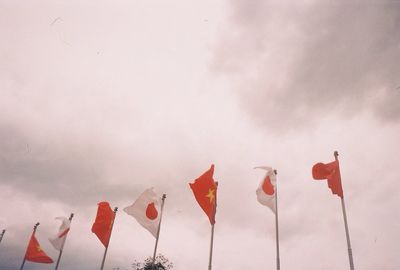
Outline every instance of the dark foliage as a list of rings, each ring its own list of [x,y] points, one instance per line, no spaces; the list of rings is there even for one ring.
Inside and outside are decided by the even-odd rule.
[[[144,262],[139,262],[135,261],[132,265],[132,269],[135,270],[172,270],[173,268],[173,263],[168,260],[164,255],[160,254],[156,256],[156,257],[154,265],[152,263],[152,257],[148,257]]]

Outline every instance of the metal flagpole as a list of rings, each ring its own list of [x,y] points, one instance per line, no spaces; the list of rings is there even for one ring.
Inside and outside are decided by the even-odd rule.
[[[347,243],[349,260],[350,268],[350,270],[354,270],[354,266],[352,252],[348,227],[346,211],[345,206],[344,198],[342,196],[341,198],[341,202],[343,215],[345,228]],[[334,151],[334,156],[336,161],[338,161],[338,155],[339,155],[337,151]],[[340,169],[339,172],[340,174]],[[340,179],[341,181],[341,178]]]
[[[279,235],[278,216],[278,193],[277,182],[276,180],[275,187],[275,212],[276,210],[275,217],[276,235],[276,256],[277,270],[280,270],[280,262],[279,243]],[[274,170],[275,177],[277,174],[277,170]]]
[[[40,224],[39,222],[34,225],[32,236],[33,235],[34,235],[37,229],[37,228]],[[20,270],[24,270],[23,269],[26,259],[26,252],[22,263],[22,264],[20,268]],[[28,246],[29,246],[30,241],[29,239]]]
[[[59,265],[60,261],[63,251],[64,246],[66,239],[65,239],[62,247],[59,253],[59,255],[56,263],[55,270],[57,270]],[[72,221],[72,219],[74,215],[75,214],[71,213],[69,219],[69,221]]]
[[[210,246],[209,263],[208,270],[211,270],[212,268],[212,262],[213,248],[214,232],[214,228],[215,222],[211,227],[211,237]],[[215,219],[216,210],[217,198],[217,190],[215,195],[214,212],[214,217]],[[218,182],[215,182],[217,187],[218,187]]]
[[[214,224],[212,224],[211,229],[211,238],[210,247],[209,262],[208,270],[211,270],[212,268],[212,261],[213,247],[214,231]]]
[[[163,210],[166,197],[166,194],[163,194],[162,197],[161,209],[159,225],[157,231],[155,246],[153,254],[152,263],[152,268],[154,268],[154,264],[155,262],[157,249],[158,245],[160,230],[162,218]]]
[[[102,261],[101,268],[99,269],[103,270],[104,266],[105,260],[107,253],[108,248],[111,237],[112,232],[113,228],[116,215],[116,213],[118,209],[118,207],[115,207],[114,210],[114,217],[113,221],[111,225],[110,236],[108,240],[107,246],[106,246]]]
[[[7,230],[3,229],[1,234],[0,235],[0,244],[1,242],[6,231]]]

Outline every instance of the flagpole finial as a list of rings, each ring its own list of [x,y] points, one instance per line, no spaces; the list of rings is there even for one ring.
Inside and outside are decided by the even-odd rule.
[[[37,227],[41,224],[38,222],[34,225],[33,232],[34,233],[35,233],[37,229]]]
[[[166,194],[163,194],[162,196],[162,200],[165,200],[166,198]]]
[[[118,207],[115,207],[114,209],[114,213],[116,213],[118,211]]]
[[[277,175],[277,170],[275,169],[273,170],[275,175]]]
[[[334,156],[336,161],[337,160],[339,155],[338,152],[339,151],[334,151]]]
[[[71,213],[69,218],[70,222],[74,216],[74,213]]]

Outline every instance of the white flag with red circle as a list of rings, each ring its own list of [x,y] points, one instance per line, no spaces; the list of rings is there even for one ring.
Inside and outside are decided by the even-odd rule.
[[[261,204],[266,206],[270,208],[275,214],[276,212],[276,196],[275,198],[276,192],[275,193],[276,183],[276,176],[272,168],[270,167],[255,167],[257,168],[266,170],[267,172],[256,191],[257,199]]]
[[[123,210],[129,215],[133,216],[138,222],[141,225],[145,228],[155,237],[157,237],[157,232],[160,221],[161,202],[161,198],[155,193],[154,188],[149,188],[143,192],[135,202],[130,206],[124,208]]]
[[[66,240],[67,235],[70,229],[71,222],[68,218],[64,217],[59,217],[55,218],[62,221],[61,227],[60,225],[59,231],[56,235],[50,238],[49,239],[50,243],[52,244],[55,249],[60,251],[62,250]]]

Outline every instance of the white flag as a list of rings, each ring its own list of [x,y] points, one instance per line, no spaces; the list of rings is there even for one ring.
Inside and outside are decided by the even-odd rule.
[[[276,212],[276,200],[275,196],[276,194],[275,190],[276,184],[276,176],[272,168],[270,167],[258,167],[254,168],[257,169],[257,168],[266,170],[267,172],[265,176],[261,182],[256,192],[257,198],[258,201],[262,204],[269,207],[275,214]]]
[[[59,232],[53,237],[49,238],[50,243],[52,244],[55,249],[60,251],[62,250],[68,233],[70,229],[70,226],[71,222],[68,218],[62,217],[55,218],[62,221],[61,227],[60,225]]]
[[[154,188],[149,188],[143,192],[135,202],[130,206],[124,208],[123,210],[128,214],[132,216],[145,228],[155,237],[157,237],[157,232],[160,220],[161,200],[159,196],[154,192]]]

